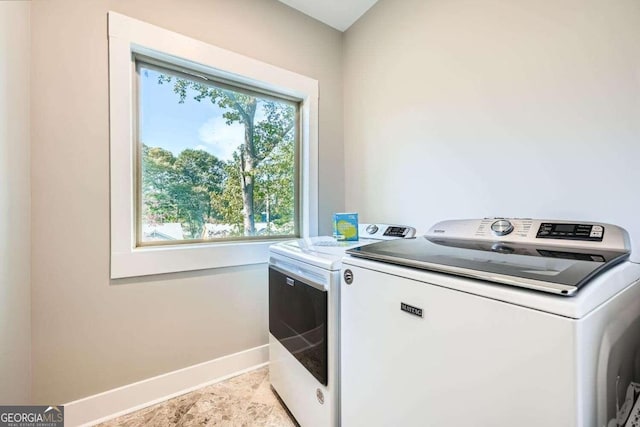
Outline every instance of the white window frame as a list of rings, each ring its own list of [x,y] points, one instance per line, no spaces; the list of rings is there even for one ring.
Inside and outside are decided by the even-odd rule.
[[[114,12],[108,13],[109,54],[110,144],[111,254],[111,279],[263,263],[268,262],[268,247],[275,241],[240,241],[182,244],[173,246],[137,247],[135,228],[136,165],[134,159],[137,141],[134,125],[136,111],[134,103],[136,87],[133,53],[137,53],[253,87],[301,99],[300,155],[300,232],[302,237],[316,236],[318,231],[318,81],[310,78],[188,37]]]

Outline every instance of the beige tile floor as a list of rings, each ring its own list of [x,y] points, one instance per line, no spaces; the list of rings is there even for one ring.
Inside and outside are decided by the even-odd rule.
[[[270,388],[268,371],[265,367],[163,402],[101,424],[102,427],[164,426],[251,426],[288,427],[297,425]]]

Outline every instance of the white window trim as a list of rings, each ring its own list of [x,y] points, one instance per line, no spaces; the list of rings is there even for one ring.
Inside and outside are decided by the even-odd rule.
[[[109,53],[110,115],[111,279],[261,263],[268,262],[268,247],[274,241],[248,241],[190,244],[154,247],[136,247],[134,208],[135,199],[134,178],[136,172],[133,155],[136,143],[133,116],[135,81],[135,69],[131,52],[139,53],[193,69],[200,67],[208,73],[249,85],[301,99],[301,176],[300,190],[301,205],[300,232],[303,237],[318,235],[318,81],[259,61],[114,12],[108,12]]]

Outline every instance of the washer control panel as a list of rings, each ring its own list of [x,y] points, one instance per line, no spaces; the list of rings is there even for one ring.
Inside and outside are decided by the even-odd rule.
[[[426,237],[435,237],[441,239],[455,239],[503,243],[509,242],[522,244],[581,248],[592,248],[618,250],[630,250],[630,242],[628,234],[623,228],[611,224],[565,220],[556,220],[525,218],[510,218],[494,217],[478,219],[442,221],[432,226],[426,234]]]
[[[548,238],[566,240],[600,241],[602,242],[605,230],[604,225],[586,224],[575,223],[577,224],[559,223],[545,222],[541,223],[537,233],[536,238]]]

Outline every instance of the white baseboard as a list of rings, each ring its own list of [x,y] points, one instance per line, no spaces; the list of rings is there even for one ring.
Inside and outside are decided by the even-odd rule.
[[[87,426],[94,425],[163,401],[266,365],[269,359],[268,344],[215,359],[124,386],[68,403],[64,405],[65,426]]]

